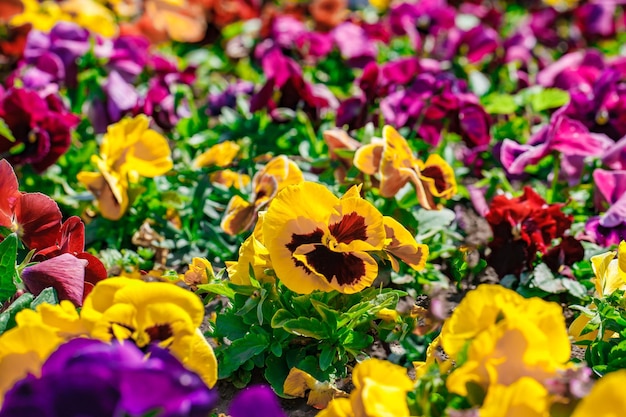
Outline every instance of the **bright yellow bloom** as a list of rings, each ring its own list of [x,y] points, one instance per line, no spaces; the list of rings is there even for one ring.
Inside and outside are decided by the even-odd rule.
[[[535,379],[528,377],[523,377],[509,386],[498,385],[491,387],[479,412],[480,417],[550,417],[549,409],[551,404],[549,400],[549,394],[546,388]]]
[[[371,285],[378,273],[378,264],[368,251],[379,251],[384,248],[386,236],[383,224],[383,217],[374,206],[360,197],[358,187],[353,187],[340,199],[336,197],[323,185],[310,182],[305,182],[285,188],[274,200],[265,214],[263,232],[265,245],[269,251],[275,273],[287,287],[298,293],[309,293],[316,290],[328,291],[335,290],[346,293],[355,293]]]
[[[371,358],[359,363],[354,369],[352,377],[355,389],[351,392],[349,400],[344,398],[334,399],[325,410],[319,413],[317,417],[406,417],[410,416],[407,400],[407,393],[413,389],[413,381],[407,376],[406,369],[388,361]]]
[[[212,349],[198,328],[202,322],[204,315],[204,305],[195,294],[169,283],[159,282],[149,283],[139,280],[123,278],[110,278],[97,284],[85,301],[81,315],[92,337],[105,341],[118,340],[132,340],[140,349],[151,343],[158,343],[160,347],[168,348],[185,366],[199,374],[210,388],[217,382],[217,362]]]
[[[554,360],[564,364],[569,358],[571,350],[565,326],[561,308],[558,304],[544,301],[538,298],[526,299],[515,292],[499,285],[490,285],[484,284],[469,292],[459,304],[449,319],[445,322],[441,333],[442,345],[446,353],[453,358],[462,350],[465,345],[476,337],[482,332],[491,328],[498,323],[507,319],[523,317],[529,326],[533,326],[551,340],[548,347]]]
[[[338,389],[329,382],[321,382],[308,373],[297,368],[291,368],[289,373],[283,385],[283,390],[284,394],[294,397],[305,397],[306,391],[310,391],[307,400],[307,404],[317,409],[322,409],[327,407],[329,403],[333,398],[348,397],[346,393]]]
[[[290,185],[301,183],[304,179],[301,171],[298,166],[284,155],[280,155],[269,161],[262,170],[256,173],[252,181],[253,194],[251,203],[237,195],[233,196],[230,200],[223,218],[221,222],[221,227],[227,234],[234,235],[249,230],[253,227],[258,215],[258,212],[267,208],[271,201],[281,190]]]
[[[137,182],[140,176],[147,177],[154,177],[165,174],[172,168],[171,152],[167,140],[160,134],[149,128],[149,119],[143,114],[130,119],[125,119],[109,127],[100,147],[100,156],[95,155],[91,158],[101,172],[80,172],[77,177],[97,198],[99,207],[103,217],[113,220],[118,220],[125,212],[129,203],[128,192],[129,182]]]
[[[435,197],[449,199],[457,193],[457,187],[453,169],[439,155],[432,155],[424,162],[415,157],[407,141],[392,126],[384,126],[383,131],[383,139],[375,139],[371,144],[365,145],[357,150],[354,157],[354,165],[363,172],[370,175],[380,174],[380,194],[384,197],[392,197],[409,182],[414,186],[421,206],[427,209],[436,209]]]
[[[4,393],[12,387],[14,383],[23,378],[29,373],[38,375],[42,364],[49,355],[64,341],[57,335],[55,330],[45,325],[36,319],[37,315],[34,311],[26,310],[18,315],[18,326],[9,330],[0,337],[0,398],[4,398]]]
[[[485,391],[490,391],[493,385],[510,385],[523,377],[530,377],[540,382],[555,376],[558,369],[563,369],[569,358],[569,340],[565,331],[565,326],[563,321],[559,328],[546,331],[538,326],[533,322],[533,318],[523,314],[516,316],[511,316],[504,318],[479,334],[472,340],[467,353],[467,360],[458,368],[451,373],[446,382],[449,391],[465,396],[468,395],[468,384],[479,386]],[[568,349],[567,356],[556,352],[552,345],[563,345],[567,343]],[[559,350],[566,351],[564,346]]]
[[[608,374],[600,379],[595,385],[587,396],[583,398],[570,417],[618,417],[624,415],[624,410],[626,410],[626,396],[624,396],[624,387],[626,384],[626,370],[619,370]]]
[[[241,148],[238,144],[232,141],[225,141],[215,145],[197,157],[192,164],[194,168],[199,168],[211,166],[226,167],[230,165],[238,154]]]
[[[266,274],[267,270],[272,268],[269,252],[263,244],[263,222],[264,216],[260,215],[252,235],[247,238],[240,247],[239,252],[239,257],[237,262],[226,262],[227,271],[229,278],[234,284],[241,285],[251,285],[250,276],[250,270],[252,269],[255,279],[261,282],[274,282],[274,277]]]
[[[22,0],[24,9],[22,13],[13,17],[10,24],[17,26],[28,23],[32,24],[33,28],[44,32],[48,32],[60,21],[66,21],[75,23],[84,28],[106,37],[112,37],[117,33],[118,29],[113,13],[104,6],[93,0],[67,0],[59,2],[49,0],[45,0],[41,2],[37,0]]]

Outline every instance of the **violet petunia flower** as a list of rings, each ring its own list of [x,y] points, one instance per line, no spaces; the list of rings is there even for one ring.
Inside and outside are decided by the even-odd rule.
[[[152,345],[148,349],[148,356],[133,344],[116,342],[109,344],[96,340],[78,338],[61,345],[43,364],[40,378],[31,374],[19,381],[6,394],[0,413],[0,417],[21,417],[29,415],[44,417],[80,417],[84,416],[105,417],[124,415],[144,415],[156,411],[158,417],[203,417],[208,415],[218,401],[217,393],[206,386],[198,375],[187,369],[166,350]]]
[[[602,210],[608,205],[608,210],[600,216],[593,217],[589,219],[585,226],[586,233],[590,237],[597,243],[603,246],[607,246],[617,244],[622,240],[626,239],[626,170],[618,170],[610,171],[602,169],[596,169],[593,173],[593,177],[596,188],[596,193],[594,202],[598,210]]]
[[[287,417],[282,410],[276,395],[270,387],[262,385],[249,387],[238,393],[232,401],[229,407],[229,415],[232,417],[248,417],[252,416],[259,417]]]

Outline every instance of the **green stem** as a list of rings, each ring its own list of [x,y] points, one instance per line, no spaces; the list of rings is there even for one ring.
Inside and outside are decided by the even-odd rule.
[[[558,155],[555,155],[555,161],[554,166],[553,177],[551,187],[548,194],[548,200],[550,204],[555,203],[559,178],[560,173],[561,161]]]

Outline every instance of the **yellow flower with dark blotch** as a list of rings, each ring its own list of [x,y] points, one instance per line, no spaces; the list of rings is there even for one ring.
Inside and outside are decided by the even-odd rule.
[[[536,298],[526,299],[514,291],[498,285],[483,284],[466,295],[454,311],[452,315],[444,324],[441,333],[442,345],[446,353],[453,358],[469,343],[483,332],[489,330],[502,321],[523,317],[527,327],[533,327],[540,333],[546,336],[550,341],[548,348],[551,356],[557,363],[564,363],[569,359],[571,351],[561,307],[557,304]]]
[[[94,155],[92,159],[100,172],[80,172],[77,177],[97,198],[99,207],[103,217],[113,220],[121,218],[129,204],[128,192],[129,182],[137,182],[141,176],[150,178],[165,174],[172,168],[171,152],[167,140],[160,134],[149,128],[149,119],[143,114],[130,119],[125,119],[108,127],[100,148],[100,156]]]
[[[495,385],[510,385],[523,377],[530,377],[542,383],[555,376],[558,370],[564,369],[569,359],[569,344],[563,318],[559,328],[550,329],[542,328],[530,317],[522,313],[515,316],[507,316],[480,333],[472,340],[468,350],[466,361],[449,375],[446,384],[449,391],[464,396],[468,396],[468,384],[481,387],[486,393]],[[443,334],[441,339],[445,341]],[[555,344],[557,349],[552,348]]]
[[[351,393],[349,399],[341,398],[334,399],[325,410],[318,413],[318,417],[341,417],[345,416],[364,417],[409,417],[410,413],[407,402],[407,393],[413,389],[413,382],[408,376],[405,368],[387,361],[371,358],[356,365],[352,377],[355,388]]]
[[[220,184],[228,188],[233,187],[239,190],[243,189],[249,185],[251,181],[251,177],[246,174],[239,173],[229,169],[225,169],[213,173],[209,176],[212,183]]]
[[[393,197],[409,182],[414,186],[420,205],[427,209],[436,209],[435,197],[449,199],[458,191],[453,169],[439,155],[432,155],[424,162],[415,157],[407,141],[392,126],[383,126],[383,139],[376,139],[356,151],[354,159],[354,165],[363,172],[370,175],[378,174],[380,178],[380,194],[384,197]]]
[[[253,231],[252,235],[247,238],[239,248],[239,257],[237,262],[227,261],[226,266],[230,281],[238,285],[251,285],[250,276],[250,272],[252,269],[255,279],[261,282],[272,282],[275,280],[273,276],[266,274],[266,271],[272,268],[269,252],[263,243],[263,222],[264,216],[261,214]]]
[[[200,375],[209,387],[213,386],[217,380],[217,362],[212,349],[198,328],[202,322],[204,315],[204,306],[200,299],[192,293],[175,285],[163,282],[153,282],[149,283],[139,280],[123,278],[110,278],[98,283],[85,301],[81,314],[91,337],[106,341],[117,340],[130,340],[141,349],[151,343],[156,343],[160,346],[168,349],[186,366]]]
[[[416,270],[420,270],[424,268],[429,254],[429,249],[427,245],[417,243],[409,231],[396,220],[388,216],[384,216],[383,221],[388,242],[383,249],[389,254],[388,258],[392,264],[392,268],[397,272],[399,269],[399,264],[396,258],[400,259],[412,268]]]
[[[237,156],[241,148],[238,144],[232,141],[225,141],[215,145],[195,158],[192,164],[193,168],[199,168],[212,166],[223,167],[229,166]]]
[[[485,400],[478,413],[480,417],[549,417],[551,403],[549,394],[546,388],[541,383],[534,379],[529,377],[522,377],[517,381],[510,385],[496,385],[490,388]],[[593,413],[591,415],[597,415]]]
[[[378,263],[368,252],[383,250],[386,240],[383,217],[374,206],[359,196],[359,187],[353,187],[340,199],[336,197],[323,185],[310,182],[304,182],[286,188],[273,200],[265,216],[263,231],[265,245],[269,251],[272,265],[277,276],[288,288],[297,293],[310,293],[315,290],[328,291],[335,290],[345,293],[355,293],[371,285],[378,273]]]
[[[582,399],[570,417],[615,417],[623,415],[626,408],[626,396],[624,396],[624,387],[626,384],[626,370],[621,369],[608,374],[597,381],[589,394]]]
[[[234,235],[246,231],[252,228],[258,216],[259,211],[264,210],[275,196],[283,189],[287,186],[300,183],[304,180],[302,172],[296,164],[284,155],[281,155],[274,158],[267,163],[262,170],[256,173],[252,181],[253,194],[251,203],[237,195],[233,196],[229,202],[224,216],[221,222],[221,227],[227,234]]]

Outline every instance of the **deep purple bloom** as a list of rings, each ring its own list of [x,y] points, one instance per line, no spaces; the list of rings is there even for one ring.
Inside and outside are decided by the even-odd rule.
[[[242,96],[250,96],[254,91],[254,84],[250,82],[242,80],[238,80],[232,83],[231,83],[221,92],[209,94],[208,107],[207,111],[211,116],[216,116],[220,114],[222,108],[227,107],[235,110],[237,103],[237,97]]]
[[[602,1],[600,2],[592,2],[579,5],[574,11],[574,20],[584,36],[588,39],[614,37],[616,30],[616,14],[617,2]]]
[[[25,82],[27,87],[38,88],[45,86],[45,81],[52,83],[63,83],[69,87],[75,87],[77,82],[78,59],[90,50],[89,32],[74,23],[66,22],[58,22],[48,34],[35,30],[29,33],[24,53],[25,63],[29,65],[24,74]]]
[[[585,229],[586,235],[599,245],[606,247],[619,244],[622,241],[626,240],[626,222],[613,227],[605,227],[601,225],[601,217],[597,216],[590,218],[585,225]]]
[[[0,99],[0,116],[6,123],[16,139],[16,144],[1,136],[0,137],[0,155],[7,158],[13,165],[31,164],[37,172],[42,172],[57,161],[59,157],[65,153],[71,144],[71,130],[79,121],[77,117],[67,111],[59,98],[55,95],[49,95],[44,99],[34,91],[23,89],[9,89]],[[10,150],[18,146],[24,148],[16,154],[9,154]]]
[[[109,51],[103,57],[108,58],[107,66],[111,71],[115,71],[119,73],[126,82],[133,82],[136,78],[145,68],[149,60],[149,50],[150,42],[145,38],[141,36],[125,35],[115,38]]]
[[[252,386],[245,389],[236,395],[229,407],[229,415],[232,417],[248,417],[252,416],[259,417],[286,417],[280,406],[279,402],[276,395],[269,386],[258,385],[260,386]]]
[[[602,210],[608,206],[608,209],[602,216],[590,218],[585,227],[587,234],[600,245],[606,246],[618,243],[626,237],[626,170],[619,170],[611,171],[600,169],[596,169],[593,174],[594,182],[596,186],[596,193],[594,201],[598,210]]]
[[[71,340],[58,348],[43,365],[40,378],[30,375],[20,381],[7,393],[0,413],[0,417],[20,417],[34,415],[45,417],[66,417],[134,415],[144,415],[149,412],[159,410],[158,417],[207,416],[217,401],[217,393],[206,386],[198,375],[188,370],[166,350],[155,346],[150,346],[147,355],[131,343],[115,343],[109,344],[95,340],[80,338]]]

